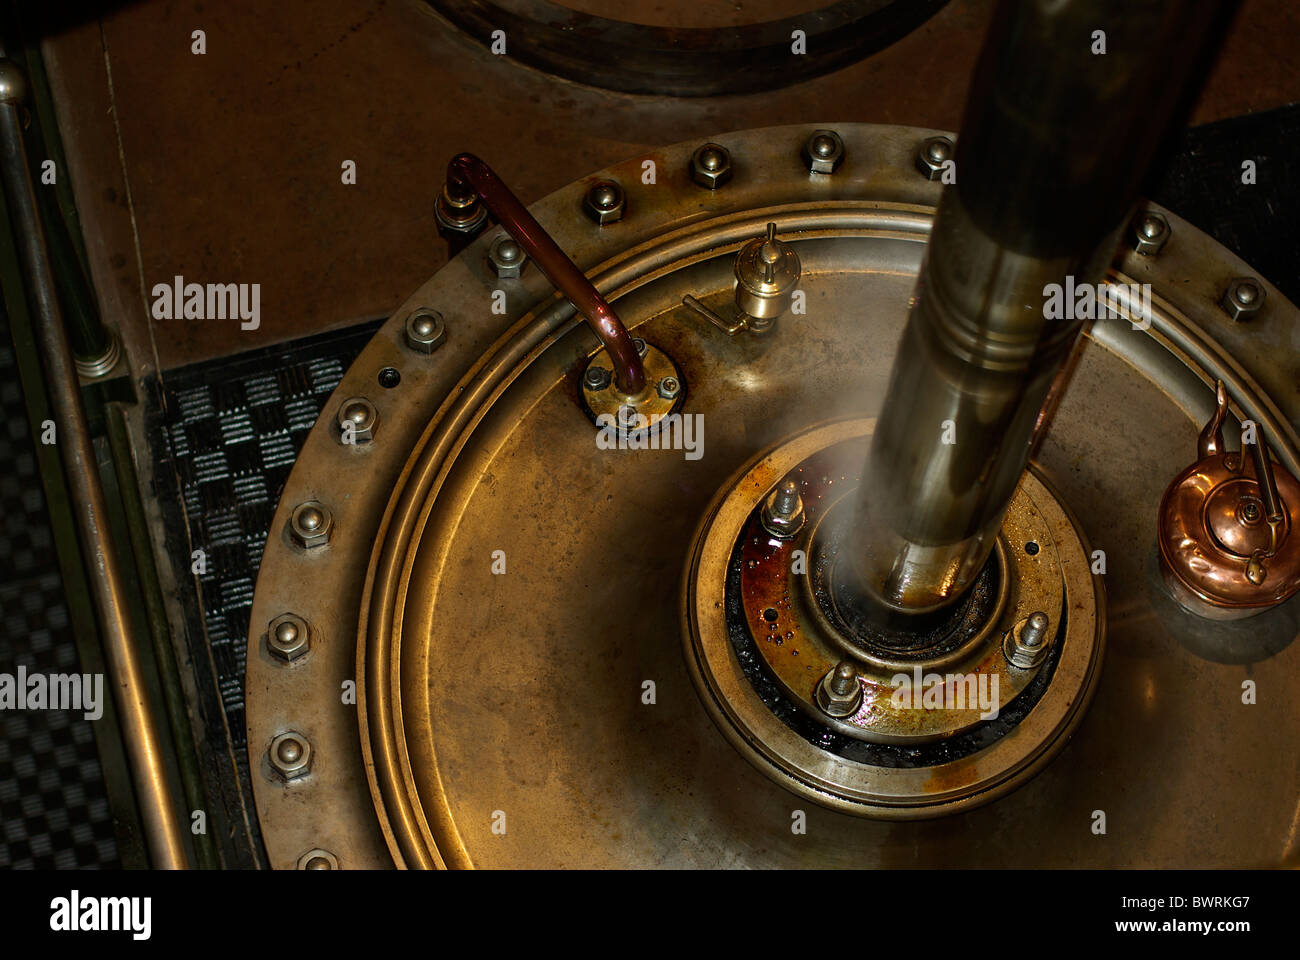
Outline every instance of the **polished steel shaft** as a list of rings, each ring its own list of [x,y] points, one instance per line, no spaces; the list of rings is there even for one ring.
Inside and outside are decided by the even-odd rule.
[[[1167,129],[1189,104],[1226,5],[1218,0],[1004,0],[997,8],[973,83],[956,154],[956,182],[945,188],[860,489],[855,531],[854,582],[887,612],[920,613],[938,610],[962,595],[987,560],[1012,494],[1028,462],[1031,435],[1050,388],[1082,330],[1083,320],[1045,318],[1045,287],[1072,277],[1078,285],[1101,281],[1142,178]]]

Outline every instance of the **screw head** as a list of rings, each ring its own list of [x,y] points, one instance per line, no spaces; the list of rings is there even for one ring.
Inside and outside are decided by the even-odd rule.
[[[1171,231],[1165,216],[1152,211],[1139,215],[1134,224],[1134,247],[1137,253],[1147,256],[1153,256],[1161,250],[1169,238]]]
[[[489,260],[495,273],[499,278],[506,279],[516,278],[520,276],[527,261],[526,254],[515,239],[508,235],[503,235],[493,242],[489,251]]]
[[[439,348],[446,339],[446,327],[443,317],[439,312],[422,308],[414,311],[407,317],[405,324],[405,333],[408,346],[415,351],[423,353],[431,353]]]
[[[625,197],[621,186],[612,180],[597,181],[585,194],[583,202],[583,209],[590,218],[598,224],[603,225],[621,220],[625,211]]]
[[[1221,306],[1234,321],[1243,322],[1250,320],[1262,309],[1266,298],[1266,292],[1263,286],[1256,278],[1250,277],[1234,278],[1226,290],[1221,301]]]
[[[378,419],[377,409],[368,399],[361,397],[353,397],[345,400],[340,406],[337,416],[337,423],[340,433],[340,442],[362,444],[370,442],[373,438]]]
[[[816,130],[806,141],[802,150],[803,159],[811,173],[826,174],[834,173],[845,157],[844,143],[838,133],[832,130]]]
[[[338,858],[328,851],[317,848],[306,852],[298,859],[297,868],[301,870],[339,870]]]
[[[297,545],[308,550],[323,546],[328,543],[332,529],[332,514],[328,507],[316,501],[308,501],[298,505],[292,512],[289,525],[290,536]]]
[[[673,400],[679,395],[681,388],[680,382],[676,377],[670,376],[661,378],[657,385],[657,391],[659,396],[666,400]]]
[[[307,653],[310,647],[310,630],[308,624],[300,617],[291,613],[285,613],[269,622],[265,638],[268,652],[274,657],[286,663],[294,661]]]
[[[287,782],[306,776],[310,771],[313,760],[311,746],[305,737],[293,730],[281,734],[272,741],[268,751],[268,756],[272,769],[283,780]]]
[[[942,177],[945,163],[952,159],[954,151],[954,143],[949,137],[938,136],[925,139],[918,149],[916,157],[916,168],[931,181],[938,180]]]
[[[694,152],[691,159],[690,170],[692,180],[699,185],[714,191],[731,179],[732,167],[730,155],[726,148],[716,143],[706,143]]]

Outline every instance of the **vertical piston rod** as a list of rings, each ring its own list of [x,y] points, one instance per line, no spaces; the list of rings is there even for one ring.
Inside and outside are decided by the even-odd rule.
[[[995,12],[972,85],[956,154],[956,182],[945,187],[859,490],[849,581],[887,614],[936,612],[964,594],[989,557],[1011,497],[1028,462],[1031,435],[1050,388],[1084,327],[1071,310],[1049,320],[1044,307],[1049,284],[1095,284],[1102,280],[1142,178],[1167,129],[1189,106],[1226,5],[1217,0],[1002,0]]]

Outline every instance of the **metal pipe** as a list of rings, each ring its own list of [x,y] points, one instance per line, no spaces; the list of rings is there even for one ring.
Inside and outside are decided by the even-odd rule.
[[[853,562],[856,586],[887,612],[914,614],[939,610],[962,595],[988,560],[1009,501],[1028,462],[1031,438],[1052,384],[1070,354],[1084,323],[1071,308],[1060,317],[1046,315],[1049,284],[1096,285],[1104,276],[1142,177],[1173,119],[1192,102],[1189,81],[1203,75],[1211,26],[1232,6],[1219,0],[1001,0],[982,50],[956,150],[956,183],[945,187],[858,495]]]
[[[100,623],[141,816],[153,865],[162,868],[187,868],[189,855],[164,761],[163,742],[158,719],[146,695],[143,671],[132,637],[119,560],[108,523],[107,504],[81,397],[75,365],[64,326],[23,141],[20,105],[26,92],[24,74],[12,61],[0,60],[0,170],[15,222],[19,225],[18,253],[38,321],[37,328],[57,426],[57,438]]]
[[[467,191],[477,195],[509,234],[528,254],[552,283],[579,311],[600,340],[611,358],[616,382],[623,394],[634,396],[643,392],[646,384],[642,363],[629,333],[613,309],[587,278],[551,238],[487,164],[472,154],[463,153],[450,160],[447,173],[448,194],[464,196]]]

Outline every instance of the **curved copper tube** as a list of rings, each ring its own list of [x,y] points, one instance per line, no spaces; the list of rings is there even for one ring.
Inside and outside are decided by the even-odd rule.
[[[472,154],[461,153],[448,163],[447,180],[453,188],[469,190],[478,196],[502,226],[584,318],[602,342],[612,361],[617,386],[624,394],[637,395],[645,389],[645,377],[642,363],[629,333],[613,309],[582,272],[559,247],[486,163]]]

